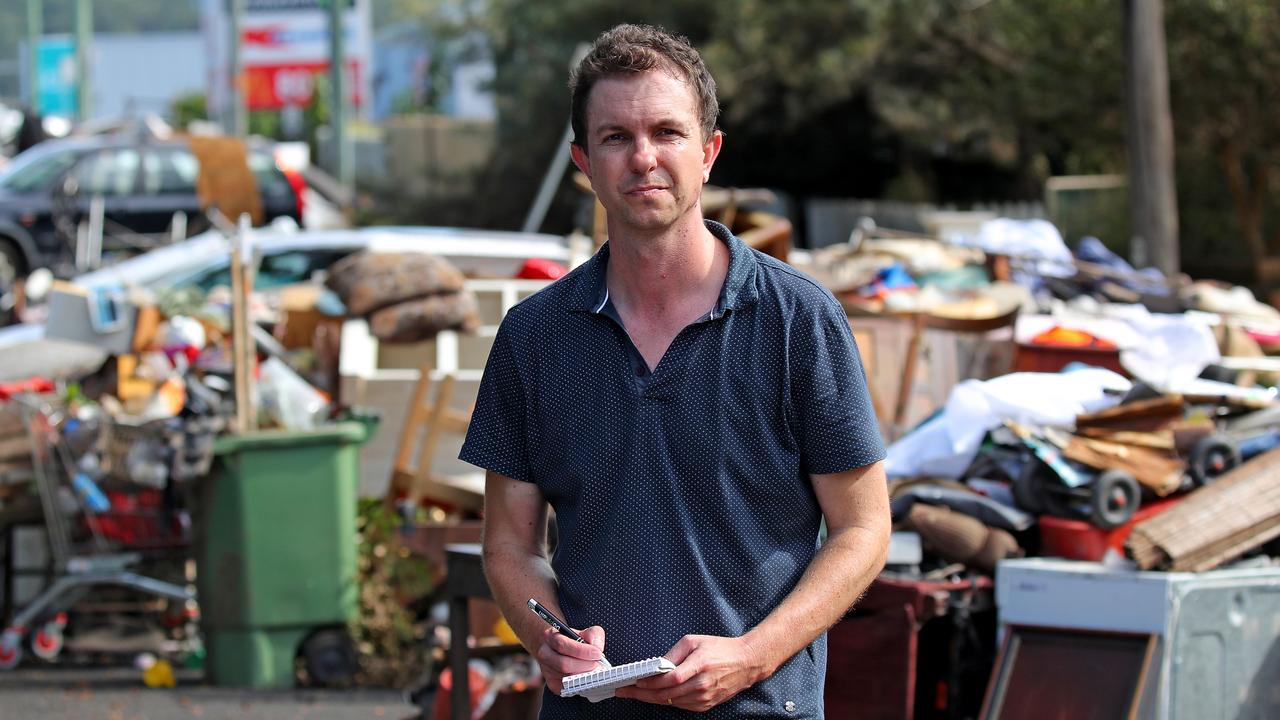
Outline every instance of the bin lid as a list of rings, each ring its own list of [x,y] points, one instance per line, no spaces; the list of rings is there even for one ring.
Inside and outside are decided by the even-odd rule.
[[[366,424],[358,422],[341,422],[301,431],[277,429],[261,430],[243,434],[221,436],[216,439],[213,450],[215,455],[225,455],[243,451],[314,445],[363,443],[370,433]]]

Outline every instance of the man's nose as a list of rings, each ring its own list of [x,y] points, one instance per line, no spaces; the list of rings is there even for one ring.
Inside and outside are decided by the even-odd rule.
[[[635,142],[631,156],[632,170],[637,173],[648,173],[656,167],[656,147],[648,138],[640,137]]]

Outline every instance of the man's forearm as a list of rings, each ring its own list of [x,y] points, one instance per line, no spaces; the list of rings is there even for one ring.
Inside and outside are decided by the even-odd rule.
[[[870,585],[884,565],[887,551],[888,527],[888,523],[845,528],[833,532],[816,554],[796,587],[773,612],[743,637],[754,654],[763,671],[762,679],[773,674],[779,667],[838,621]]]
[[[545,556],[532,555],[518,546],[485,543],[483,552],[485,573],[494,598],[505,618],[527,650],[534,652],[539,645],[546,625],[527,609],[527,600],[533,597],[560,615],[557,597],[557,583],[549,562]]]

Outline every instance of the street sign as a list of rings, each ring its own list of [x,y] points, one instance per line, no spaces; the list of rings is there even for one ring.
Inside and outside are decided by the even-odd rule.
[[[317,76],[328,73],[330,56],[328,0],[247,0],[241,19],[240,52],[243,69],[242,85],[249,110],[271,110],[309,105],[313,98]],[[346,85],[351,106],[360,110],[368,96],[371,62],[371,21],[369,0],[346,0],[348,7],[344,14],[344,47],[349,76]],[[212,57],[209,92],[210,108],[216,112],[227,99],[227,54],[229,21],[225,0],[205,0],[202,24]]]

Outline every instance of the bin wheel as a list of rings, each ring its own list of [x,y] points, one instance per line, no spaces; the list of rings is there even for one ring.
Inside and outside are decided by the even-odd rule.
[[[22,635],[20,631],[14,628],[10,628],[0,635],[0,671],[6,671],[15,668],[21,660],[22,656],[21,639]]]
[[[334,628],[318,630],[305,641],[302,647],[302,654],[307,674],[313,683],[330,687],[339,687],[349,685],[353,680],[358,668],[354,645],[347,631]]]
[[[1190,451],[1187,464],[1187,472],[1196,486],[1204,486],[1212,482],[1217,477],[1241,464],[1242,458],[1239,446],[1233,439],[1222,434],[1213,434],[1197,440]]]
[[[1140,487],[1135,478],[1127,472],[1112,469],[1103,472],[1094,479],[1092,486],[1092,498],[1089,519],[1095,526],[1105,529],[1110,529],[1121,526],[1132,518],[1140,502]]]

